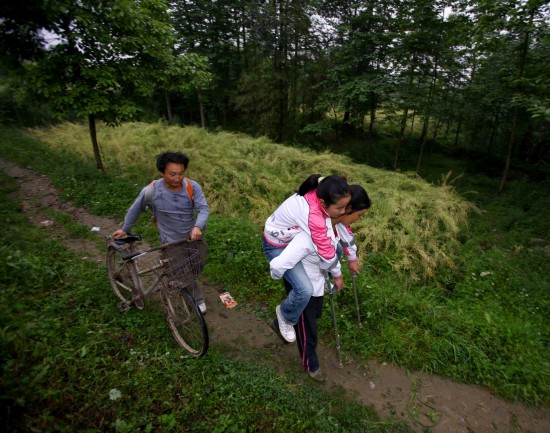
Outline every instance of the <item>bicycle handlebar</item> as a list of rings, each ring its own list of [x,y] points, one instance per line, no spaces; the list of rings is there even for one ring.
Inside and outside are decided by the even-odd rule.
[[[121,256],[124,261],[131,260],[139,256],[147,254],[160,249],[163,249],[183,243],[189,243],[194,242],[189,238],[184,238],[184,239],[172,242],[167,243],[148,249],[144,251],[140,251]],[[138,235],[130,233],[127,233],[127,236],[123,238],[114,239],[110,237],[106,239],[112,242],[119,246],[123,246],[126,244],[130,244],[142,240],[142,237]]]
[[[138,235],[132,233],[128,233],[126,234],[128,235],[123,238],[113,238],[110,235],[105,237],[106,241],[111,242],[113,242],[120,246],[140,241],[142,241],[142,237]]]

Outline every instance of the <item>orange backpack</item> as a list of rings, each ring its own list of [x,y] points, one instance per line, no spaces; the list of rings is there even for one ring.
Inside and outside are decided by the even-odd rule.
[[[155,180],[154,180],[146,187],[145,196],[146,207],[153,211],[153,202],[152,197],[153,199],[154,186]],[[185,184],[188,195],[194,205],[194,193],[192,185],[188,178],[184,178],[183,183]],[[155,220],[154,213],[152,217],[155,225],[157,225],[156,218]]]

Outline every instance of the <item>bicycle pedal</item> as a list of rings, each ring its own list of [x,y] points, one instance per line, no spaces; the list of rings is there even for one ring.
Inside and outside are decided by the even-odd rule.
[[[124,302],[120,302],[117,307],[119,311],[119,312],[124,313],[131,309],[132,303]]]
[[[142,310],[143,310],[144,306],[144,302],[142,298],[143,297],[138,297],[133,299],[133,303],[136,307],[137,309]]]

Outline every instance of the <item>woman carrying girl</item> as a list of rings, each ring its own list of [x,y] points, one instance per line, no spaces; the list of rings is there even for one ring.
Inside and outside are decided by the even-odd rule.
[[[298,322],[294,327],[297,338],[297,344],[302,363],[311,378],[319,382],[326,382],[326,377],[320,367],[316,349],[318,343],[317,326],[317,320],[322,316],[325,273],[321,270],[319,258],[315,252],[311,241],[305,233],[300,233],[294,237],[293,241],[288,245],[284,252],[270,262],[271,273],[276,275],[284,273],[286,269],[294,267],[298,263],[302,263],[304,269],[314,288],[313,294],[299,318]],[[348,260],[350,271],[358,274],[357,249],[350,225],[358,220],[371,206],[371,201],[366,191],[360,185],[350,185],[352,196],[346,214],[332,220],[336,237],[339,241]],[[293,289],[285,279],[285,289],[289,292]],[[275,318],[273,325],[275,329],[279,326]]]
[[[338,264],[337,250],[337,243],[331,218],[336,218],[344,214],[351,197],[349,186],[345,178],[338,175],[332,175],[325,178],[316,174],[308,177],[300,186],[297,193],[285,200],[266,221],[262,246],[265,255],[270,262],[281,254],[296,235],[303,232],[310,241],[314,252],[318,257],[320,269],[328,269]],[[291,268],[284,271],[283,279],[292,287],[287,297],[276,309],[276,313],[280,332],[284,339],[289,342],[295,341],[296,337],[294,326],[307,305],[313,293],[314,289],[302,263],[298,262]],[[340,289],[344,287],[340,270],[336,268],[333,273],[334,284]]]

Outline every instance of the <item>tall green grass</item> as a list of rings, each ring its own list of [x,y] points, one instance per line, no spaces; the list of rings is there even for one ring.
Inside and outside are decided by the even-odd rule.
[[[209,134],[199,129],[137,124],[103,130],[100,139],[108,172],[100,174],[94,167],[84,126],[65,124],[51,129],[26,132],[0,128],[0,148],[2,155],[50,175],[66,197],[96,212],[121,218],[141,187],[156,175],[153,167],[154,155],[165,149],[183,150],[192,157],[188,175],[202,183],[213,210],[206,235],[210,251],[205,277],[224,284],[240,302],[267,306],[256,311],[267,320],[284,293],[279,283],[271,280],[259,245],[264,218],[311,172],[340,172],[366,187],[375,204],[354,228],[362,253],[362,272],[357,281],[364,328],[356,326],[355,303],[349,286],[336,298],[344,357],[356,356],[361,364],[373,357],[451,377],[459,381],[484,385],[505,398],[537,404],[548,403],[550,396],[548,349],[550,338],[548,291],[550,260],[544,251],[548,237],[547,209],[549,184],[511,183],[504,196],[491,196],[496,181],[468,172],[453,182],[456,189],[431,185],[412,175],[387,172],[351,163],[344,156],[285,148],[265,140],[230,134]],[[323,341],[333,342],[329,311],[319,323]],[[155,241],[155,232],[146,216],[135,230]],[[465,213],[475,205],[481,211]],[[451,164],[445,161],[445,173]]]

